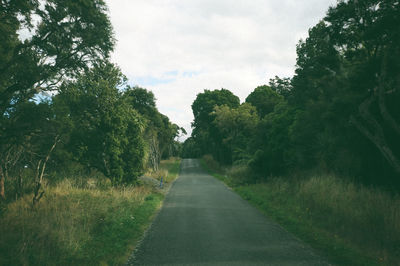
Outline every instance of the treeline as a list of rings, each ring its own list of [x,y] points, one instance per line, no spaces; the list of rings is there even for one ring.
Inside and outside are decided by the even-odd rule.
[[[26,193],[34,193],[33,204],[43,196],[43,183],[65,176],[88,173],[94,170],[110,179],[113,185],[134,183],[147,167],[157,170],[161,158],[177,154],[177,144],[174,139],[183,129],[172,123],[157,110],[153,93],[141,88],[128,86],[126,78],[117,66],[109,62],[109,56],[114,47],[115,42],[112,28],[104,1],[90,0],[49,0],[43,1],[26,0],[22,1],[2,1],[0,5],[0,188],[0,201],[15,199]]]
[[[325,18],[309,30],[308,37],[298,43],[295,75],[291,78],[275,78],[270,80],[269,84],[257,87],[241,105],[238,97],[224,89],[211,91],[206,90],[198,95],[192,105],[194,117],[192,136],[184,143],[183,153],[184,157],[197,157],[210,153],[220,164],[245,166],[251,173],[253,181],[264,179],[272,175],[286,175],[290,173],[315,169],[333,173],[367,184],[382,185],[400,188],[400,29],[400,3],[395,0],[373,0],[361,1],[349,0],[338,2],[336,6],[329,8]]]

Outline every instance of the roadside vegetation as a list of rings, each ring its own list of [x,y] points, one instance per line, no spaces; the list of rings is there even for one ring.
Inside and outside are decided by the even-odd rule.
[[[272,177],[259,183],[252,183],[248,172],[242,168],[234,167],[222,167],[209,156],[204,156],[201,163],[212,174],[229,186],[242,197],[296,236],[308,243],[333,263],[341,265],[396,265],[400,260],[399,244],[400,240],[400,196],[346,181],[333,175],[319,174],[306,174],[302,176]]]
[[[176,177],[179,160],[162,161],[179,155],[180,145],[175,137],[186,132],[157,109],[156,100],[152,92],[143,88],[129,86],[127,79],[116,64],[110,62],[110,55],[115,45],[115,39],[106,4],[103,0],[49,0],[37,1],[23,0],[19,1],[2,1],[0,5],[0,121],[0,265],[107,265],[123,264],[163,200],[163,193],[155,187],[138,180],[148,171],[164,177],[168,183]]]
[[[299,41],[296,47],[297,55],[295,73],[292,77],[275,77],[266,84],[257,87],[242,101],[228,89],[205,90],[197,95],[192,105],[194,119],[192,135],[185,142],[181,153],[184,158],[200,158],[204,156],[209,168],[220,169],[218,177],[225,181],[241,195],[297,235],[325,253],[334,262],[341,264],[370,264],[397,265],[400,260],[400,212],[399,208],[400,180],[400,74],[400,31],[393,25],[400,25],[400,1],[388,0],[378,0],[364,1],[349,0],[339,1],[328,9],[324,18],[309,30],[307,38]]]
[[[157,210],[160,208],[164,195],[156,186],[141,184],[114,187],[109,179],[98,173],[95,178],[66,178],[55,184],[46,186],[46,193],[36,206],[32,207],[32,195],[28,194],[8,205],[6,210],[0,218],[0,265],[124,265],[148,226]],[[155,176],[165,175],[165,179],[169,184],[178,176],[180,163],[180,159],[171,159],[162,161],[158,172],[150,172]]]

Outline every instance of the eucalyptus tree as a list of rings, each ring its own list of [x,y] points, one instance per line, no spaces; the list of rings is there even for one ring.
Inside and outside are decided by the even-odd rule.
[[[10,158],[19,158],[20,150],[22,145],[12,133],[14,129],[19,127],[16,112],[28,101],[36,100],[38,94],[48,91],[57,91],[63,80],[74,79],[77,75],[98,61],[108,57],[114,46],[114,41],[112,27],[107,12],[107,8],[103,0],[20,0],[18,1],[1,1],[0,6],[0,133],[0,196],[4,199],[4,193],[5,173],[10,165]],[[25,135],[25,139],[31,135],[30,127],[23,127],[26,131],[17,133]]]
[[[171,156],[173,147],[175,145],[174,140],[178,135],[181,128],[178,126],[170,122],[169,118],[159,112],[156,106],[156,100],[153,92],[143,88],[137,87],[128,87],[124,92],[124,96],[131,107],[138,111],[144,119],[145,123],[145,128],[143,132],[143,137],[146,143],[146,151],[148,164],[153,171],[157,171],[162,158],[166,158]]]

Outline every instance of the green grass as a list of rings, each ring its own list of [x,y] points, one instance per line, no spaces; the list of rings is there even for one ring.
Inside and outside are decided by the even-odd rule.
[[[46,195],[33,210],[31,206],[31,194],[26,196],[8,205],[6,211],[0,219],[0,265],[123,265],[126,261],[145,231],[161,204],[164,197],[161,193],[157,193],[153,188],[145,186],[132,186],[116,188],[98,188],[92,184],[89,188],[76,188],[70,180],[66,179],[55,185],[46,189]],[[175,169],[179,167],[179,160],[172,160],[167,162],[163,162],[162,169],[166,167],[172,171],[168,176],[171,180],[176,177]]]
[[[158,180],[160,180],[162,176],[163,178],[163,182],[169,184],[167,183],[172,183],[177,177],[179,175],[180,167],[181,160],[177,158],[172,158],[170,159],[161,161],[159,170],[155,172],[153,171],[148,172],[146,175],[150,176]]]
[[[278,223],[304,241],[308,243],[315,249],[333,263],[340,265],[399,265],[400,257],[400,198],[375,189],[355,185],[331,175],[311,176],[303,179],[277,178],[271,178],[260,184],[244,184],[243,179],[229,174],[236,171],[231,169],[222,169],[213,163],[208,167],[209,158],[205,158],[202,163],[216,177],[232,187],[236,192]],[[240,174],[246,171],[239,171]]]

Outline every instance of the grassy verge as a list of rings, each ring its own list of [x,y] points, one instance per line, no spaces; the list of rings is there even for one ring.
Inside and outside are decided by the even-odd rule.
[[[97,186],[92,183],[89,187],[83,188],[75,187],[71,181],[67,179],[54,186],[47,188],[46,195],[34,209],[31,208],[31,194],[7,206],[7,211],[0,219],[0,265],[123,265],[148,226],[157,210],[161,205],[164,195],[149,186],[132,186],[117,188]],[[160,169],[170,169],[167,179],[172,180],[176,177],[180,162],[176,160],[164,161]]]
[[[155,179],[159,181],[162,177],[164,183],[169,184],[173,182],[177,177],[179,173],[180,169],[180,164],[181,160],[176,158],[172,158],[170,159],[161,161],[159,170],[155,172],[150,172],[146,173],[146,175]]]
[[[271,178],[263,183],[255,184],[245,184],[242,177],[231,175],[235,170],[219,168],[215,163],[206,158],[202,163],[214,176],[229,185],[240,195],[286,229],[310,245],[333,263],[340,265],[399,265],[400,257],[400,198],[378,190],[354,185],[331,175],[313,176],[303,179]],[[245,173],[245,171],[235,171],[240,173]]]

